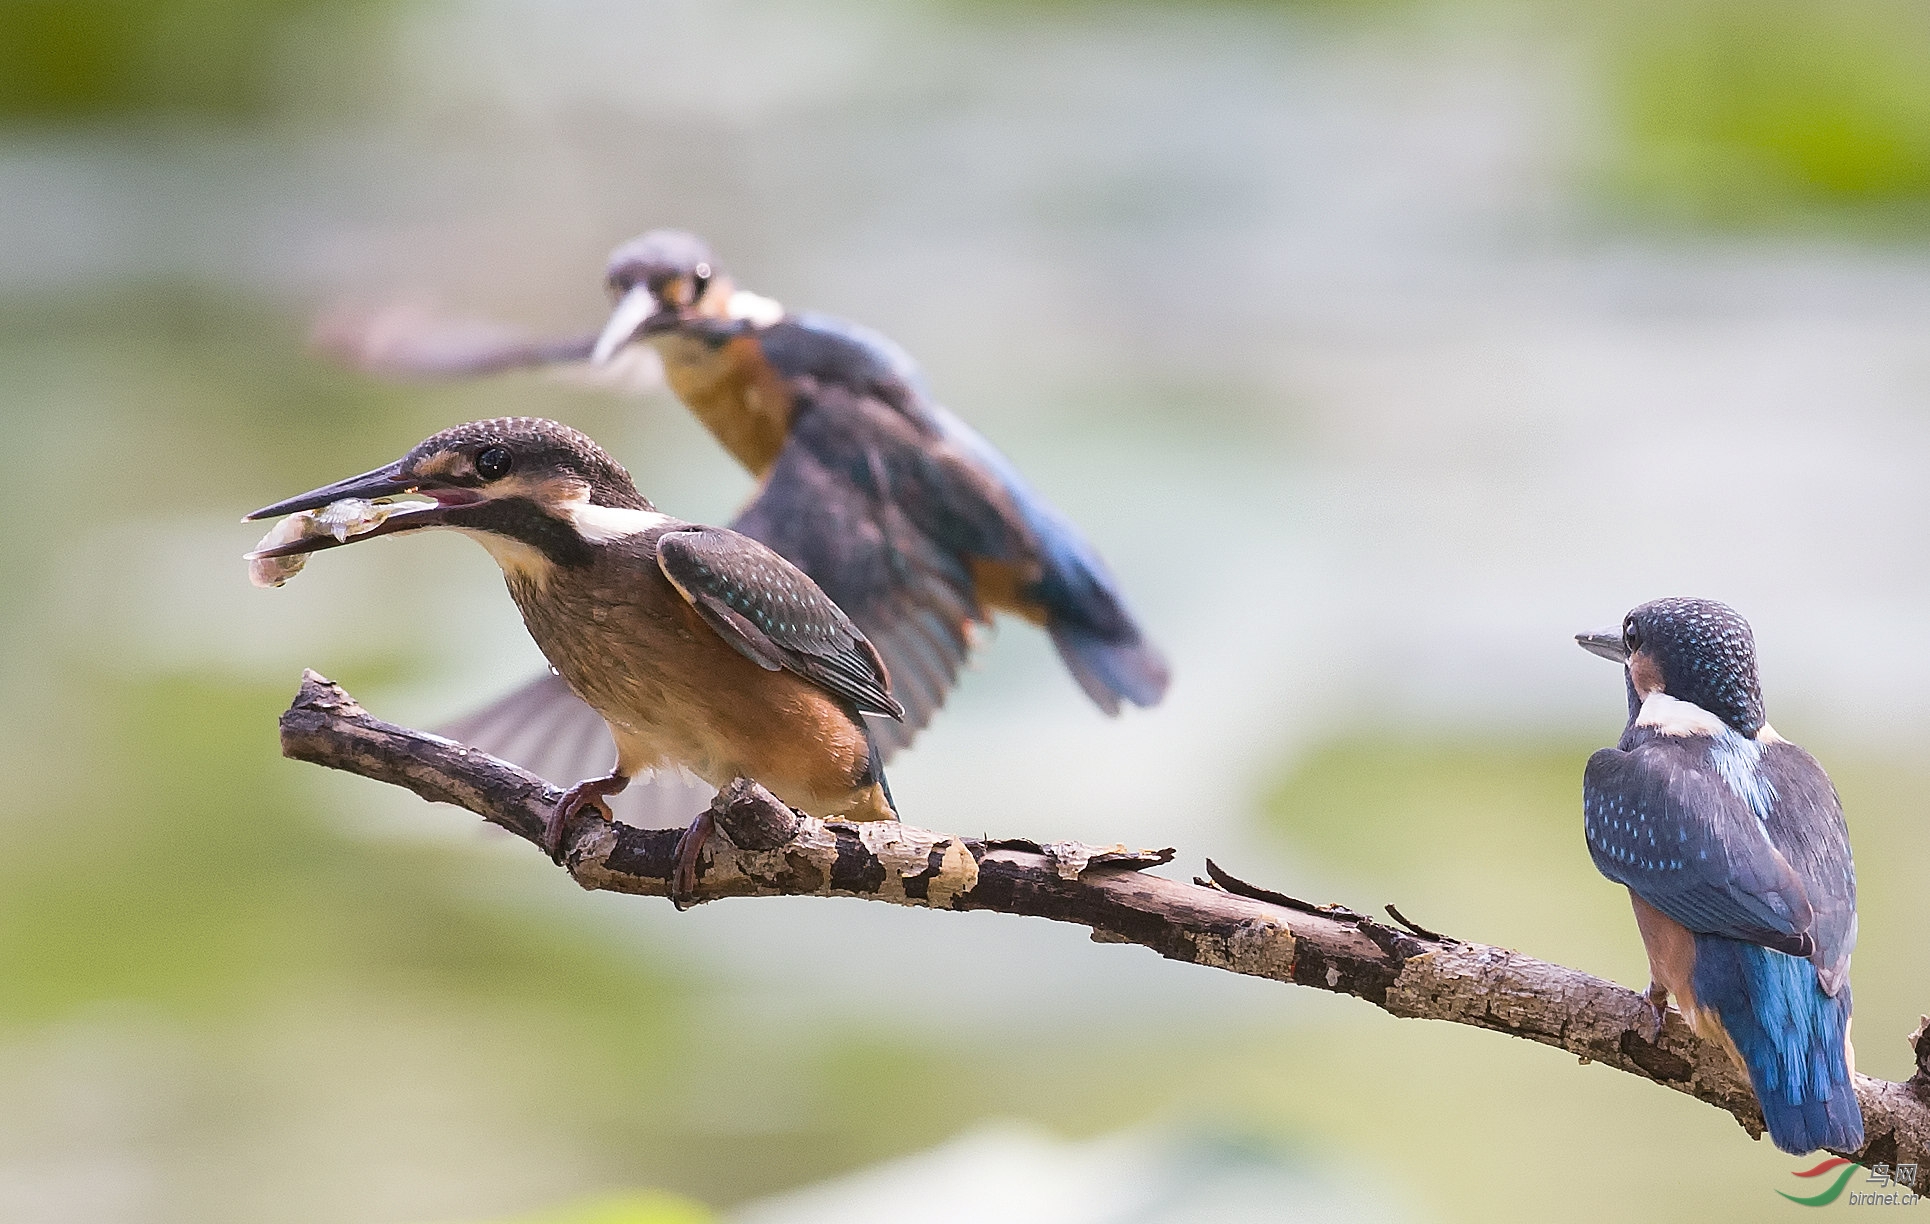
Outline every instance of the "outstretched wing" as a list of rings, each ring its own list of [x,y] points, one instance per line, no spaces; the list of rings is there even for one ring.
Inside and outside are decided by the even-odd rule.
[[[620,392],[644,394],[659,389],[663,383],[661,363],[649,345],[630,345],[605,364],[590,362],[596,334],[545,339],[485,320],[445,316],[405,303],[374,311],[341,308],[319,318],[310,334],[312,348],[343,363],[384,378],[406,380],[442,380],[484,376],[520,369],[541,369],[564,379]]]
[[[1585,828],[1592,857],[1604,875],[1630,888],[1637,896],[1690,931],[1725,936],[1806,958],[1815,951],[1812,908],[1799,877],[1770,840],[1763,823],[1714,768],[1692,759],[1706,741],[1652,741],[1628,751],[1604,748],[1589,759],[1584,781]]]
[[[371,373],[400,378],[458,378],[484,375],[520,368],[588,360],[596,335],[544,340],[531,337],[515,329],[480,319],[448,317],[416,303],[399,302],[374,310],[340,306],[317,318],[309,338],[313,349]]]
[[[856,440],[877,448],[871,459],[895,480],[890,496],[934,542],[972,556],[979,565],[977,595],[991,606],[1016,613],[1047,628],[1069,672],[1099,708],[1115,715],[1124,702],[1148,707],[1161,701],[1171,675],[1163,655],[1143,634],[1106,565],[1072,522],[1030,487],[1009,460],[986,439],[933,401],[917,366],[894,343],[861,325],[808,313],[789,317],[759,332],[764,352],[795,391],[793,431],[803,427],[813,407],[822,407]]]
[[[739,652],[766,669],[790,671],[863,711],[902,719],[903,710],[890,694],[885,667],[866,638],[844,613],[804,572],[762,543],[732,530],[702,527],[665,533],[657,541],[659,568],[712,629]]]
[[[984,500],[957,486],[957,477],[936,468],[929,452],[918,445],[914,425],[884,404],[839,386],[815,388],[816,401],[798,405],[789,439],[757,496],[734,523],[736,530],[764,542],[802,569],[855,623],[880,653],[905,714],[902,723],[874,729],[885,756],[908,743],[942,706],[971,648],[973,625],[988,618],[977,592],[972,556],[1018,551],[1004,524],[988,513],[972,514]],[[946,504],[963,505],[964,512],[947,513]]]

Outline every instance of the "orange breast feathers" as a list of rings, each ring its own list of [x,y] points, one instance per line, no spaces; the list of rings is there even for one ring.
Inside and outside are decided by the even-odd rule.
[[[532,636],[572,689],[604,718],[617,745],[619,770],[631,775],[666,765],[681,765],[718,787],[744,776],[762,783],[781,799],[814,815],[827,816],[865,809],[870,747],[860,719],[832,695],[788,671],[768,671],[726,643],[654,565],[639,567],[611,557],[607,566],[540,585],[510,584]]]
[[[793,400],[782,378],[766,359],[755,337],[738,335],[717,348],[692,337],[671,334],[658,344],[668,383],[681,400],[739,463],[761,480],[766,476],[788,437]]]
[[[759,781],[786,802],[817,816],[841,815],[865,809],[867,797],[862,780],[868,775],[869,746],[863,724],[836,698],[788,671],[767,671],[726,644],[687,604],[680,604],[679,615],[683,619],[695,671],[684,688],[693,705],[683,734],[702,760],[686,762],[718,776],[705,779],[720,787],[739,775]]]

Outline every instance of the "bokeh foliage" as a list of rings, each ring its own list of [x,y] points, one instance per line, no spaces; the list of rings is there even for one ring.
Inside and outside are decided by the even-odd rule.
[[[1608,125],[1601,186],[1609,199],[1639,215],[1703,225],[1920,223],[1930,212],[1930,0],[1638,0],[1561,7],[1562,18],[1592,46]],[[272,113],[296,61],[328,58],[341,48],[317,44],[316,31],[348,29],[387,5],[384,0],[12,0],[0,6],[0,124],[137,120],[168,114],[243,121]],[[1279,4],[1283,20],[1387,17],[1429,7],[1357,0]],[[1483,10],[1481,0],[1451,0],[1444,7]],[[1037,7],[999,0],[993,12]]]
[[[300,53],[289,41],[300,22],[327,8],[345,8],[344,0],[9,0],[0,6],[0,119],[38,121],[137,116],[154,112],[188,112],[225,117],[257,116],[271,106],[287,55]]]
[[[659,1194],[602,1197],[573,1203],[500,1222],[495,1224],[707,1224],[717,1218],[700,1205],[685,1199]]]
[[[1694,222],[1756,224],[1822,216],[1863,221],[1921,220],[1930,210],[1930,6],[1919,0],[1690,0],[1616,7],[1607,37],[1608,90],[1617,151],[1612,187],[1628,203]]]

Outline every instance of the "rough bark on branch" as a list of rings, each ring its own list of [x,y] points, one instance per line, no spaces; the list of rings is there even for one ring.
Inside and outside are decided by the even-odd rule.
[[[1673,1008],[1656,1039],[1643,997],[1606,980],[1505,949],[1448,938],[1404,922],[1398,927],[1338,906],[1318,906],[1241,883],[1208,862],[1209,879],[1186,883],[1148,874],[1145,869],[1170,861],[1174,852],[957,837],[896,824],[823,821],[796,813],[753,784],[739,781],[712,805],[719,832],[704,851],[694,901],[744,896],[845,896],[957,911],[988,910],[1084,925],[1095,941],[1139,944],[1172,959],[1358,997],[1395,1015],[1471,1025],[1538,1042],[1658,1083],[1728,1111],[1753,1137],[1762,1135],[1761,1116],[1750,1089],[1722,1051],[1696,1037]],[[406,787],[429,801],[454,803],[540,847],[544,816],[562,791],[505,762],[448,740],[376,720],[335,684],[310,671],[280,724],[284,755]],[[565,833],[563,864],[582,888],[667,896],[679,830],[609,825],[592,816],[575,819]],[[1930,1018],[1911,1038],[1918,1070],[1907,1083],[1857,1076],[1868,1141],[1861,1151],[1838,1153],[1865,1164],[1911,1162],[1930,1170]]]

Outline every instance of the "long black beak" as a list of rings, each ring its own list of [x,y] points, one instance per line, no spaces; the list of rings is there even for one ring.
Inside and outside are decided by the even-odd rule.
[[[412,493],[418,488],[414,481],[402,479],[398,465],[393,463],[363,474],[344,479],[257,510],[245,516],[244,522],[283,516],[301,511],[317,509],[343,499],[356,498],[370,501]]]
[[[1628,654],[1623,635],[1619,627],[1575,634],[1575,639],[1580,646],[1591,653],[1618,663],[1626,663]]]
[[[592,349],[591,362],[600,366],[612,359],[618,351],[638,337],[672,329],[682,320],[677,308],[663,306],[647,285],[640,284],[630,288],[617,303]]]
[[[395,508],[377,526],[339,538],[329,533],[307,535],[249,553],[250,560],[308,553],[410,529],[437,525],[444,522],[446,512],[459,506],[473,504],[483,499],[475,490],[454,487],[422,489],[415,480],[401,476],[399,462],[337,482],[263,508],[245,516],[247,521],[317,510],[347,498],[371,501],[418,493],[434,501]]]

